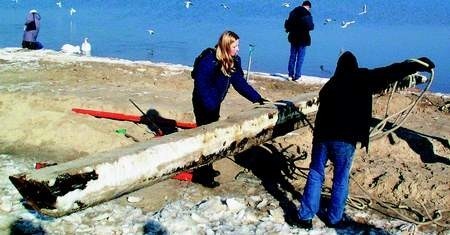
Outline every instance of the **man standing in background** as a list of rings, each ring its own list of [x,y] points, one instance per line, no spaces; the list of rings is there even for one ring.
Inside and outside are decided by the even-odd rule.
[[[288,18],[285,22],[285,30],[289,33],[288,40],[291,45],[290,51],[290,55],[288,67],[289,80],[297,81],[301,76],[301,69],[304,59],[305,55],[306,47],[311,45],[311,38],[309,32],[314,29],[314,25],[312,16],[310,12],[311,6],[311,1],[304,1],[301,6],[297,7],[291,11]]]

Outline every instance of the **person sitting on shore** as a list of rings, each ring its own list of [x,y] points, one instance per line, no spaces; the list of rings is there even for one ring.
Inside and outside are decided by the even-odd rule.
[[[30,10],[26,17],[26,19],[24,29],[22,45],[22,48],[32,49],[33,50],[42,49],[43,45],[39,42],[37,40],[40,28],[40,23],[41,17],[37,10],[33,9],[31,10]]]

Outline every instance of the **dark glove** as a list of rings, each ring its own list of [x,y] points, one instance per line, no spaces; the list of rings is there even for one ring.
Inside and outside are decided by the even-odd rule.
[[[270,102],[270,101],[262,97],[257,101],[260,105],[264,105],[266,102]]]
[[[418,58],[418,60],[424,63],[426,64],[424,64],[416,62],[415,63],[417,67],[416,68],[417,71],[429,71],[434,68],[435,68],[435,65],[429,58],[425,57],[420,57],[422,58]]]

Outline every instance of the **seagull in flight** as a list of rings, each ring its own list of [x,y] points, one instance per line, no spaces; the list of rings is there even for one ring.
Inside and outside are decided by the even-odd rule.
[[[362,12],[358,13],[358,15],[362,15],[367,13],[367,5],[365,4],[364,3]]]
[[[151,29],[148,29],[147,32],[151,35],[155,34],[155,31]]]
[[[289,2],[285,2],[281,4],[283,5],[281,6],[287,7],[285,8],[289,8],[290,7],[290,3]]]
[[[221,6],[225,9],[229,10],[230,9],[229,6],[228,6],[223,3],[221,3]]]
[[[353,20],[351,21],[342,21],[341,26],[341,28],[346,28],[351,24],[355,23],[355,21]]]
[[[74,8],[70,8],[69,12],[71,16],[76,13],[76,10]]]
[[[62,8],[62,3],[63,2],[59,1],[55,3],[57,4],[56,5],[60,8]]]
[[[188,1],[190,0],[183,2],[185,3],[185,7],[188,9],[189,8],[193,5],[192,1]]]
[[[325,18],[324,25],[325,25],[333,21],[336,21],[336,19],[327,18],[326,20]]]

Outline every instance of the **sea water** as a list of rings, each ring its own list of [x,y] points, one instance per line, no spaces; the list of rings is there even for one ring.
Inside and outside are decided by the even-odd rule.
[[[81,45],[84,38],[88,37],[92,47],[92,55],[158,62],[165,62],[192,66],[195,57],[206,47],[214,46],[220,34],[226,29],[234,31],[240,35],[240,54],[242,58],[244,71],[248,68],[250,53],[250,44],[254,46],[251,55],[251,71],[286,74],[290,46],[284,28],[284,21],[291,10],[302,1],[284,0],[252,0],[194,1],[188,9],[183,0],[137,0],[133,1],[103,0],[0,0],[0,47],[20,47],[25,17],[30,8],[38,10],[42,17],[40,34],[38,40],[43,43],[45,48],[59,50],[63,44]],[[357,56],[360,66],[370,68],[382,66],[412,58],[427,56],[436,63],[435,78],[431,90],[437,92],[450,93],[450,0],[399,0],[395,1],[381,0],[313,0],[311,10],[316,28],[311,32],[312,44],[307,50],[302,74],[324,77],[331,77],[338,57],[342,51],[350,50]],[[341,27],[342,21],[356,21],[345,28]],[[364,3],[367,7],[367,13],[361,15]],[[76,11],[70,15],[71,7]]]

